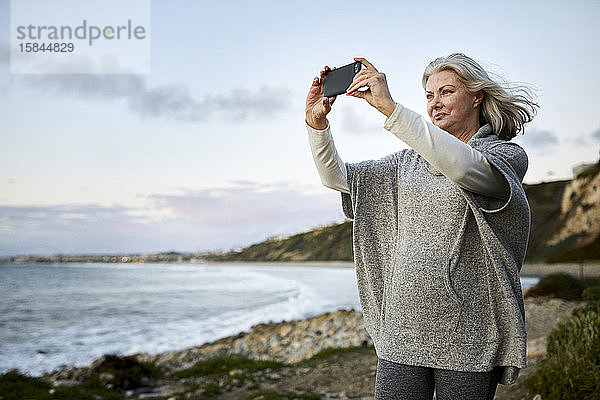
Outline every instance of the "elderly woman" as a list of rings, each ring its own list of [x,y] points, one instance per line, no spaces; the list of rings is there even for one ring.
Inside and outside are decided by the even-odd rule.
[[[323,184],[341,192],[343,212],[353,221],[354,260],[366,330],[373,340],[378,358],[375,393],[375,399],[432,399],[435,390],[437,399],[493,399],[498,384],[512,384],[526,364],[526,336],[523,299],[519,276],[527,246],[531,212],[521,183],[528,166],[527,155],[520,146],[510,141],[535,115],[537,104],[533,103],[526,88],[505,87],[494,81],[476,61],[462,54],[454,54],[433,60],[422,75],[430,122],[392,99],[384,75],[365,59],[355,58],[366,67],[356,75],[346,94],[366,101],[387,117],[383,127],[412,147],[379,159],[344,164],[334,146],[327,117],[335,98],[323,98],[323,81],[327,66],[313,82],[306,101],[306,121],[312,153]]]

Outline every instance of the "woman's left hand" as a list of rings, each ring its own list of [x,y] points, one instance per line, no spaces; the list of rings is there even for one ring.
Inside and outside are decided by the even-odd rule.
[[[347,95],[365,99],[371,105],[388,117],[390,116],[396,107],[396,104],[393,100],[390,94],[386,79],[385,74],[379,72],[370,62],[363,58],[353,58],[361,63],[367,68],[360,71],[354,78],[350,86],[346,92]],[[367,87],[367,90],[359,91],[359,89]]]

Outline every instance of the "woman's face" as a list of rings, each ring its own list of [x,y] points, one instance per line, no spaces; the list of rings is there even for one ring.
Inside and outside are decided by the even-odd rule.
[[[457,74],[451,70],[444,70],[433,73],[427,80],[426,87],[427,111],[433,124],[455,136],[459,136],[470,130],[479,129],[479,105],[484,96],[469,93],[464,85],[459,79]]]

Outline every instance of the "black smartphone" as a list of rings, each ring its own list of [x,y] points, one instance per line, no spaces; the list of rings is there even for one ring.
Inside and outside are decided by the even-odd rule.
[[[362,64],[357,61],[350,64],[326,72],[324,76],[324,97],[331,97],[345,93],[352,81],[354,77],[361,69]]]

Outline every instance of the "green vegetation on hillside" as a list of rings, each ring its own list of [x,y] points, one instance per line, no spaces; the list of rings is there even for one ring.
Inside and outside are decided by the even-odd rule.
[[[558,273],[545,276],[534,286],[527,291],[526,297],[539,296],[555,297],[571,300],[584,300],[589,302],[586,306],[575,310],[569,320],[558,325],[548,336],[547,353],[534,375],[524,383],[529,390],[529,399],[540,393],[543,399],[600,399],[600,278],[585,279],[581,280],[564,273]]]
[[[271,390],[261,390],[247,397],[245,400],[319,400],[322,398],[320,395],[313,393],[297,393],[292,391],[278,392]]]
[[[204,376],[228,374],[234,370],[243,370],[249,373],[255,372],[268,369],[275,370],[282,368],[286,365],[277,361],[263,360],[255,360],[242,356],[223,356],[201,361],[188,368],[176,372],[172,375],[179,378],[187,378],[193,376]]]
[[[600,302],[594,302],[583,308],[575,310],[571,318],[565,322],[558,325],[548,336],[547,354],[534,376],[528,379],[525,384],[529,391],[529,400],[537,394],[541,394],[542,399],[581,400],[600,399]]]
[[[188,368],[166,374],[156,365],[148,363],[139,363],[132,357],[105,356],[102,362],[94,368],[89,377],[77,384],[54,387],[43,378],[24,375],[15,370],[0,375],[0,400],[20,400],[24,399],[47,400],[120,400],[131,397],[124,388],[134,389],[137,385],[129,382],[137,382],[144,378],[148,380],[146,388],[155,390],[157,386],[177,387],[175,393],[159,399],[174,398],[178,400],[191,399],[208,399],[243,387],[250,395],[246,399],[303,400],[312,400],[321,398],[321,396],[309,390],[265,390],[260,388],[261,382],[274,382],[309,371],[313,371],[322,365],[327,365],[357,354],[375,354],[374,346],[366,346],[339,348],[326,348],[308,359],[293,363],[284,363],[267,360],[257,360],[238,355],[222,356],[200,361]],[[158,376],[162,377],[160,382],[152,380]],[[156,398],[153,393],[147,396]]]
[[[352,221],[347,221],[342,223],[324,226],[308,232],[297,234],[282,240],[270,239],[250,246],[244,249],[223,254],[209,254],[206,259],[217,261],[297,261],[340,260],[353,261],[352,246]]]
[[[572,301],[579,301],[583,299],[583,294],[586,289],[592,289],[600,286],[600,278],[593,278],[579,279],[566,273],[553,273],[541,278],[539,282],[527,290],[525,297],[549,297],[560,298]],[[590,291],[590,296],[593,294]]]
[[[124,393],[107,387],[95,380],[89,380],[80,384],[72,386],[61,386],[54,388],[48,383],[41,378],[24,375],[15,370],[11,370],[0,376],[0,399],[5,400],[21,400],[25,399],[46,400],[121,400],[125,398]]]
[[[55,388],[43,379],[22,374],[16,370],[11,370],[4,374],[0,375],[0,400],[20,400],[25,399],[48,400],[117,400],[124,399],[127,390],[134,390],[142,386],[151,385],[157,379],[163,376],[163,370],[153,363],[140,362],[132,356],[105,355],[101,361],[91,369],[90,374],[80,384],[59,386]]]
[[[591,177],[597,175],[600,171],[600,160],[596,163],[588,165],[576,175],[576,179],[587,177]]]

